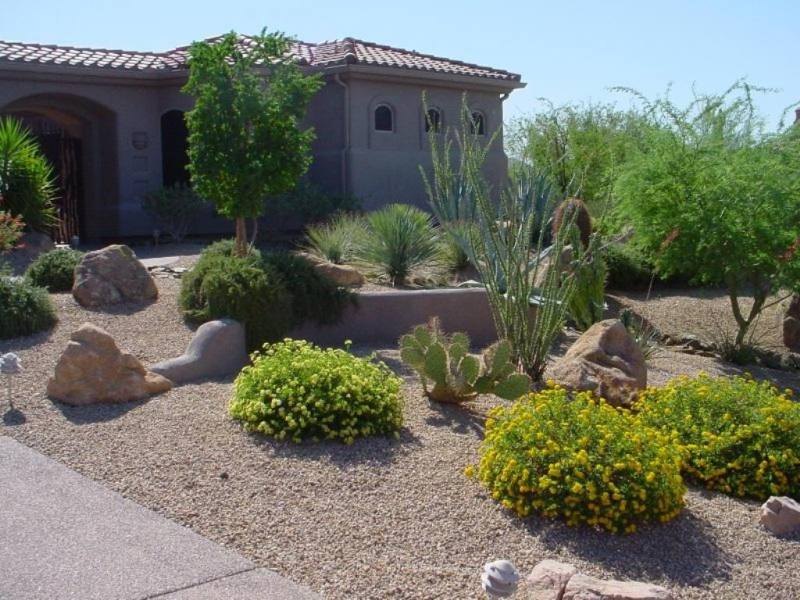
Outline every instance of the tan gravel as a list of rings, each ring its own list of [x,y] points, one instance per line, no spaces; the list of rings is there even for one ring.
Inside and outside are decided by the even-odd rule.
[[[479,572],[485,561],[509,558],[526,574],[542,558],[571,561],[587,574],[650,581],[670,587],[678,598],[791,599],[800,591],[800,538],[776,539],[756,525],[758,504],[702,491],[689,491],[685,513],[669,524],[651,527],[633,536],[617,537],[583,528],[574,530],[535,517],[522,521],[498,506],[479,485],[463,477],[462,468],[475,459],[485,413],[494,401],[484,399],[462,408],[430,406],[413,380],[398,364],[396,350],[379,351],[406,379],[406,424],[400,440],[364,439],[349,447],[337,444],[287,445],[248,435],[226,416],[231,381],[187,385],[149,401],[109,407],[73,408],[54,404],[44,396],[45,383],[71,331],[87,320],[106,328],[120,344],[148,364],[179,354],[192,335],[180,319],[176,306],[177,280],[159,279],[160,301],[141,310],[121,309],[112,315],[83,311],[67,294],[55,296],[62,322],[51,332],[0,343],[0,351],[19,351],[26,372],[18,378],[16,400],[19,412],[5,412],[0,434],[7,434],[261,564],[334,599],[373,598],[481,598]],[[655,362],[650,378],[658,384],[676,372],[731,372],[713,359],[666,353]]]

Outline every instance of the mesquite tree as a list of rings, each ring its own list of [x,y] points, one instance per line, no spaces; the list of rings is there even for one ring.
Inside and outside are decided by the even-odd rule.
[[[259,36],[243,38],[232,32],[217,40],[191,44],[189,61],[190,75],[184,90],[195,98],[195,107],[187,113],[189,168],[193,187],[200,196],[213,202],[218,212],[236,222],[236,254],[247,254],[246,218],[257,219],[264,212],[265,198],[286,192],[293,188],[311,163],[310,146],[314,136],[313,129],[300,126],[309,102],[321,85],[319,77],[304,74],[290,53],[291,40],[280,33],[267,33],[264,29]]]

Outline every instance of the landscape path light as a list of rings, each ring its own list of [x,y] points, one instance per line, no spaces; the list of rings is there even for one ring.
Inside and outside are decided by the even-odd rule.
[[[7,390],[7,399],[10,407],[13,408],[12,384],[14,376],[20,373],[22,370],[19,357],[13,353],[7,353],[0,356],[0,374],[5,375]]]
[[[520,578],[519,573],[515,566],[509,560],[499,560],[485,564],[481,579],[482,587],[490,599],[508,597],[514,594],[517,589]]]

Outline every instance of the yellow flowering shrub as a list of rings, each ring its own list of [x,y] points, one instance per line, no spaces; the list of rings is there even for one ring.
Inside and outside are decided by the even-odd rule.
[[[563,388],[550,387],[542,391],[526,396],[509,407],[498,407],[490,413],[477,467],[467,467],[467,475],[475,477],[491,491],[493,498],[523,517],[535,512],[550,518],[561,517],[571,526],[586,524],[614,532],[633,532],[641,522],[670,520],[682,510],[685,488],[680,472],[681,454],[671,437],[643,425],[627,411],[615,408],[587,393],[576,394],[572,400]]]
[[[264,345],[262,351],[254,353],[252,365],[244,368],[236,378],[233,397],[229,406],[230,415],[242,423],[246,430],[259,432],[280,440],[339,440],[349,444],[361,436],[398,434],[403,421],[400,391],[401,381],[384,363],[356,357],[343,349],[321,349],[306,341],[286,339],[278,343]]]
[[[715,378],[702,374],[696,378],[678,377],[662,388],[649,388],[639,397],[639,418],[644,424],[658,428],[664,432],[676,432],[686,451],[683,470],[688,480],[701,484],[710,489],[738,496],[762,500],[771,495],[800,496],[800,404],[792,400],[789,392],[782,394],[771,384],[741,377]]]

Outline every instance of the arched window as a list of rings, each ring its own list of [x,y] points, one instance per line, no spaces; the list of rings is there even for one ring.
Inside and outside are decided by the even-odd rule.
[[[425,132],[433,131],[438,134],[441,130],[442,124],[442,118],[441,111],[436,108],[431,108],[427,110],[425,117]]]
[[[374,113],[374,129],[377,131],[385,131],[389,132],[393,131],[393,110],[387,105],[383,104],[376,107]]]
[[[188,162],[188,133],[184,118],[184,112],[177,110],[170,110],[162,115],[161,120],[162,177],[163,186],[171,186],[177,184],[188,184],[190,179],[187,168]]]
[[[485,119],[482,113],[474,110],[471,114],[470,133],[477,135],[485,135]]]

